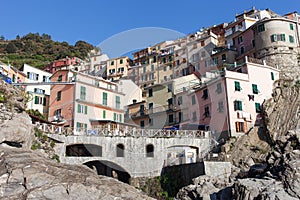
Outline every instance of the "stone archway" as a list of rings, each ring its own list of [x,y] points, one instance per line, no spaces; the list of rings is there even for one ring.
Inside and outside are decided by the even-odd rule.
[[[113,162],[105,160],[95,160],[93,161],[89,161],[83,164],[96,171],[98,175],[102,175],[115,178],[122,182],[130,184],[129,183],[131,177],[130,175],[124,168]]]

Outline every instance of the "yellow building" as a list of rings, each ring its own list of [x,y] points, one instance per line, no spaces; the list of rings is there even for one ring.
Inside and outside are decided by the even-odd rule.
[[[126,76],[127,76],[128,71],[128,67],[131,65],[131,61],[132,62],[130,58],[126,56],[123,57],[115,58],[108,60],[107,61],[107,70],[106,68],[107,75],[107,79],[113,81],[119,80],[121,77]]]

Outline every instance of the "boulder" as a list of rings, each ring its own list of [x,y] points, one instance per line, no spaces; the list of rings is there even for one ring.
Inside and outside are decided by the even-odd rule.
[[[129,185],[122,183],[115,179],[103,176],[99,176],[92,170],[85,166],[61,164],[48,159],[44,158],[39,155],[32,152],[17,148],[8,147],[4,145],[0,145],[0,193],[2,198],[7,199],[88,199],[119,200],[146,199],[152,199]]]

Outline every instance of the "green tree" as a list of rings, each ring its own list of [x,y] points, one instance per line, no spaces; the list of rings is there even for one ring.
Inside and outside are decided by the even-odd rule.
[[[6,49],[7,53],[16,53],[17,49],[17,48],[14,43],[11,42],[7,44],[9,45],[6,46]]]

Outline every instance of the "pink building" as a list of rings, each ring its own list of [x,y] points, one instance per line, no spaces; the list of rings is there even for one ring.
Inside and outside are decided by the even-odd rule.
[[[51,78],[51,82],[65,82],[62,84],[55,84],[51,86],[49,117],[49,121],[73,128],[76,130],[76,134],[80,134],[85,132],[88,130],[102,129],[106,128],[109,130],[113,130],[123,125],[124,119],[124,94],[120,92],[117,84],[97,77],[92,76],[72,70],[61,70],[55,72]]]
[[[279,79],[279,70],[264,64],[257,64],[253,62],[249,62],[247,56],[244,64],[223,72],[219,76],[205,80],[201,87],[190,94],[190,124],[196,124],[201,125],[202,128],[212,130],[216,135],[216,137],[223,137],[238,136],[248,131],[251,127],[259,125],[262,123],[261,108],[261,104],[267,99],[271,98],[274,82]]]
[[[42,69],[48,72],[53,73],[56,71],[63,69],[68,69],[66,68],[70,66],[74,66],[78,65],[84,61],[77,57],[71,57],[73,58],[66,57],[66,58],[58,60],[52,62],[48,65]]]

